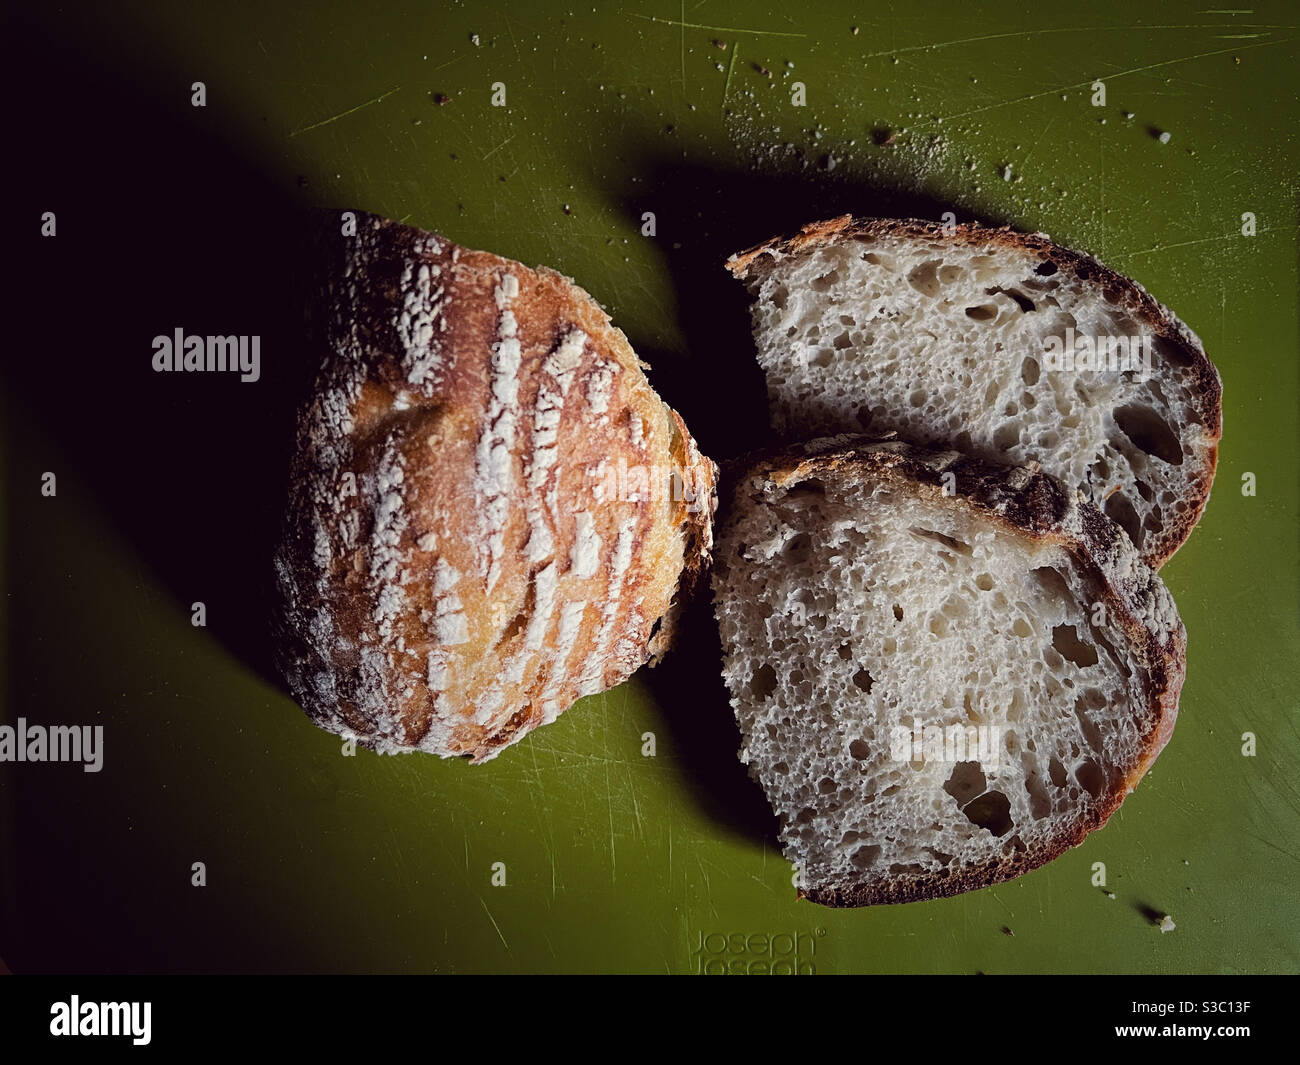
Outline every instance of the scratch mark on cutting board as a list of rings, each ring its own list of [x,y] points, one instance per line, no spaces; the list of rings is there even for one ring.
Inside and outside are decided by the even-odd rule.
[[[516,60],[516,64],[520,65],[522,62],[517,41],[513,32],[513,28],[509,16],[503,13],[507,28],[515,54]]]
[[[685,0],[681,0],[680,8],[681,14],[679,39],[680,53],[680,85],[683,92],[685,91]]]
[[[638,835],[644,842],[644,828],[638,799],[636,783],[632,773],[631,767],[625,764],[625,771]]]
[[[1284,855],[1295,862],[1300,863],[1300,856],[1293,853],[1275,844],[1266,838],[1255,833],[1251,832],[1245,832],[1245,834],[1258,841],[1273,850]]]
[[[801,33],[720,26],[692,23],[681,20],[675,20],[643,15],[635,13],[629,13],[631,17],[661,24],[683,28],[701,29],[715,32],[740,33],[762,36],[769,36],[803,38],[808,34]]]
[[[1193,30],[1208,29],[1212,30],[1229,28],[1222,25],[1208,24],[1177,24],[1166,25],[1059,27],[989,34],[905,47],[867,54],[863,59],[868,59],[899,55],[918,51],[935,50],[972,43],[994,40],[1026,38],[1044,35],[1068,33],[1093,33],[1111,31],[1128,32]],[[1269,30],[1274,29],[1294,30],[1300,26],[1267,24],[1263,25],[1249,25],[1244,28]]]
[[[695,864],[700,867],[700,876],[704,877],[704,897],[709,900],[709,911],[716,920],[718,914],[718,908],[713,901],[713,884],[709,879],[709,871],[704,868],[704,862],[697,853],[695,856]]]
[[[493,927],[496,931],[498,936],[508,952],[513,956],[513,952],[485,901],[480,897],[480,902]]]
[[[1015,915],[1013,910],[1002,900],[998,897],[994,891],[990,889],[989,893],[1013,918]]]
[[[510,143],[519,134],[512,134],[511,136],[491,150],[487,154],[483,156],[483,161],[485,161]]]
[[[610,773],[609,762],[605,768],[605,786],[610,834],[610,862],[611,884],[616,883],[616,853],[612,795],[610,784]]]
[[[1128,253],[1132,257],[1151,254],[1155,252],[1219,241],[1233,239],[1238,236],[1237,232],[1223,235],[1167,244],[1160,244],[1144,250]],[[1261,228],[1256,232],[1261,233],[1269,232],[1268,228]]]
[[[380,95],[339,113],[305,127],[300,128],[289,133],[287,137],[292,138],[307,132],[317,129],[346,117],[358,111],[378,103],[400,90],[400,86],[397,86]]]
[[[1193,54],[1108,74],[1101,75],[1107,80],[1116,80],[1123,77],[1219,55],[1232,54],[1275,45],[1292,43],[1297,38],[1287,38],[1280,40],[1269,41],[1234,49],[1228,48]],[[1090,87],[1094,77],[1082,81],[1064,85],[978,108],[946,115],[916,124],[919,128],[933,125],[940,121],[948,121],[1030,101],[1069,90]]]
[[[724,87],[721,110],[725,115],[725,106],[738,51],[739,51],[738,42],[734,42],[732,48],[732,53],[728,65]]]
[[[1027,167],[1028,162],[1042,142],[1047,136],[1059,116],[1054,115],[1042,132],[1038,137],[1020,162],[1020,166],[1023,168]]]

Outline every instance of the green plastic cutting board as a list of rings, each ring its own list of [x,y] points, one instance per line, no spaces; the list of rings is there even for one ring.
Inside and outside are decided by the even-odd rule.
[[[1300,19],[1285,2],[1235,12],[1172,4],[1150,15],[1125,2],[1046,6],[766,4],[693,1],[619,4],[122,4],[109,11],[48,4],[14,29],[20,192],[6,223],[22,279],[3,368],[4,720],[104,726],[104,768],[0,763],[0,957],[13,970],[537,971],[1226,972],[1300,970],[1297,696],[1297,233]],[[945,901],[839,912],[797,901],[762,795],[744,774],[707,614],[664,665],[571,710],[482,768],[423,756],[347,756],[284,695],[268,663],[266,581],[297,397],[306,379],[299,342],[300,273],[275,251],[285,220],[304,205],[365,208],[576,279],[608,309],[710,454],[725,459],[758,442],[765,415],[741,290],[721,267],[727,253],[836,212],[958,217],[1043,231],[1137,279],[1196,329],[1224,376],[1224,440],[1215,492],[1201,526],[1164,572],[1190,636],[1178,731],[1158,763],[1108,826],[1058,861],[1013,882]],[[152,374],[150,337],[177,328],[263,336],[260,382]],[[56,213],[57,236],[38,236],[43,211]],[[207,627],[191,625],[192,603],[205,603]]]

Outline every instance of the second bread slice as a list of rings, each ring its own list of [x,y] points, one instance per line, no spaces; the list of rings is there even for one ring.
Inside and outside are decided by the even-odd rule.
[[[988,464],[956,453],[840,437],[797,447],[755,463],[736,488],[718,542],[713,579],[727,685],[743,736],[742,756],[779,816],[785,854],[798,868],[801,896],[835,907],[948,896],[1004,880],[1048,862],[1105,822],[1155,759],[1172,732],[1184,670],[1185,636],[1171,596],[1110,520],[1036,470]]]

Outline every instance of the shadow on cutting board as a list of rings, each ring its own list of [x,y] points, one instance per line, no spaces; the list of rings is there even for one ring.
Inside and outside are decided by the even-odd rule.
[[[228,108],[191,106],[192,73],[170,69],[159,55],[123,56],[120,38],[91,47],[73,32],[77,15],[48,6],[11,27],[10,69],[30,104],[14,108],[20,207],[10,230],[21,295],[10,308],[15,341],[0,365],[4,401],[5,583],[15,620],[5,635],[10,669],[4,679],[8,709],[39,721],[107,720],[111,734],[158,737],[141,759],[157,775],[123,780],[111,752],[104,775],[15,773],[12,878],[0,890],[19,920],[0,922],[4,960],[18,972],[127,972],[284,967],[303,954],[295,928],[246,926],[249,912],[222,902],[209,908],[167,864],[177,835],[199,847],[222,838],[239,798],[222,792],[225,770],[209,759],[195,760],[184,717],[148,719],[144,699],[195,669],[182,661],[123,678],[120,702],[87,685],[87,705],[58,702],[77,687],[77,670],[112,678],[124,644],[157,655],[121,604],[94,600],[96,551],[66,562],[36,538],[59,519],[58,501],[71,496],[76,512],[96,515],[73,539],[120,538],[126,546],[110,555],[162,585],[183,626],[195,601],[206,603],[207,632],[244,665],[278,686],[269,634],[272,547],[279,531],[298,406],[313,369],[303,339],[302,206],[248,145],[259,138],[232,129]],[[245,384],[237,373],[155,373],[153,337],[187,333],[260,337],[259,380]],[[75,581],[85,615],[66,629],[48,601],[68,602],[64,580]],[[213,815],[193,822],[180,811],[205,787]],[[55,500],[39,493],[46,470],[58,476]],[[44,212],[54,214],[55,235],[41,235]],[[50,667],[73,675],[49,683]],[[99,625],[104,639],[84,639]]]
[[[43,454],[11,455],[13,483],[36,487],[44,470],[67,472],[82,485],[189,617],[191,602],[205,602],[208,632],[269,682],[278,685],[268,633],[272,549],[281,518],[296,413],[311,371],[303,346],[299,202],[271,183],[270,168],[221,125],[230,119],[217,99],[204,109],[191,106],[191,75],[165,69],[153,58],[114,70],[103,57],[72,48],[52,26],[30,25],[14,34],[17,83],[31,87],[41,106],[19,109],[26,190],[16,256],[30,279],[28,303],[15,315],[28,335],[1,371],[6,395],[40,434]],[[186,333],[260,337],[259,379],[245,383],[238,373],[157,373],[152,370],[153,337]],[[57,235],[41,236],[38,214],[54,213]]]

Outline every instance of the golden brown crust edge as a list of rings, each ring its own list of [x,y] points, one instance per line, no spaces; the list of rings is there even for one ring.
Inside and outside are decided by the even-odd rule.
[[[1198,418],[1207,435],[1193,483],[1192,504],[1181,519],[1169,523],[1142,546],[1143,558],[1158,570],[1187,540],[1207,506],[1217,466],[1219,444],[1222,434],[1222,381],[1198,336],[1167,307],[1150,295],[1141,284],[1115,272],[1091,256],[1062,247],[1042,233],[1027,234],[1010,228],[967,223],[949,227],[925,220],[857,218],[847,215],[808,224],[793,238],[775,237],[727,259],[726,268],[744,281],[762,257],[797,254],[842,240],[900,237],[945,241],[960,245],[1008,248],[1046,257],[1078,279],[1102,284],[1111,303],[1122,304],[1128,314],[1173,348],[1193,376]]]

